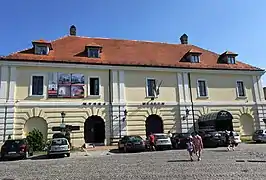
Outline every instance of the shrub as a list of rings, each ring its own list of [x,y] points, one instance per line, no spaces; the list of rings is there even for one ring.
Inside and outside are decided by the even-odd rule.
[[[39,130],[34,128],[28,135],[27,138],[29,144],[33,149],[33,151],[41,151],[43,150],[45,145],[43,135]]]

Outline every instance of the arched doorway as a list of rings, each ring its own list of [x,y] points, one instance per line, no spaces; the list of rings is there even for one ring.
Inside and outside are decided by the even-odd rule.
[[[254,121],[251,115],[247,114],[242,114],[240,118],[241,132],[242,135],[252,135],[254,131]]]
[[[40,131],[43,135],[44,140],[47,140],[48,126],[48,125],[45,119],[44,119],[40,117],[33,117],[29,119],[28,119],[25,124],[24,127],[23,132],[25,137],[26,136],[27,136],[29,132],[30,132],[34,129],[36,129]]]
[[[163,133],[164,131],[163,122],[161,117],[157,115],[153,114],[153,115],[148,116],[146,120],[145,127],[146,125],[146,136],[147,136],[151,133]]]
[[[84,126],[84,137],[85,143],[104,143],[105,139],[105,123],[103,119],[99,116],[91,116],[85,121]]]

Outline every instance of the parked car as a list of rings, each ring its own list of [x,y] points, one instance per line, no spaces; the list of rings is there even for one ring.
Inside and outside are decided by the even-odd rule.
[[[130,135],[132,136],[125,136],[119,140],[118,145],[118,150],[121,152],[125,152],[125,153],[129,152],[133,152],[134,150],[134,152],[145,151],[145,142],[140,136],[134,135]]]
[[[253,135],[252,138],[252,140],[258,143],[261,142],[266,142],[266,130],[260,129],[262,130],[256,130]]]
[[[28,144],[27,139],[15,139],[13,140],[6,140],[4,144],[2,145],[1,150],[1,159],[2,159],[21,158],[26,159],[33,155],[33,150],[31,146],[30,148],[29,142]]]
[[[176,149],[185,149],[186,147],[187,140],[190,135],[190,133],[173,133],[171,140],[173,148]]]
[[[199,134],[202,138],[203,143],[204,147],[215,148],[221,146],[222,140],[221,134],[217,131],[199,131]]]
[[[226,132],[224,131],[219,131],[219,132],[221,135],[221,142],[220,146],[227,146],[226,139]],[[235,144],[237,147],[240,142],[241,144],[241,140],[240,136],[237,132],[233,131],[234,138]],[[230,131],[227,131],[228,136],[230,133]]]
[[[170,138],[167,134],[161,133],[156,133],[154,134],[153,134],[155,138],[155,146],[156,150],[165,149],[172,149],[172,143]]]
[[[49,158],[55,156],[62,155],[66,155],[68,158],[70,155],[70,145],[67,139],[65,138],[56,138],[52,139],[50,144],[47,149],[47,155]]]

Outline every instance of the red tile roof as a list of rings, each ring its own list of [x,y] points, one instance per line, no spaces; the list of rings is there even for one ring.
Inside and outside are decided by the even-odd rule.
[[[1,59],[5,60],[26,61],[72,63],[94,64],[115,65],[147,66],[154,67],[186,68],[218,69],[239,70],[257,70],[261,71],[263,70],[238,61],[235,64],[221,64],[217,63],[218,59],[220,55],[190,44],[169,44],[165,43],[151,42],[128,40],[123,40],[99,38],[91,38],[75,36],[66,36],[51,42],[53,48],[48,55],[36,55],[33,48],[11,54]],[[184,62],[180,61],[190,49],[201,53],[201,59],[200,63]],[[92,44],[97,45],[102,47],[101,58],[88,58],[85,47]]]

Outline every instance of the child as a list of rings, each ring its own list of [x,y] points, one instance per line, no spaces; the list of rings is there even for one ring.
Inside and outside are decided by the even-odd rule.
[[[187,145],[187,151],[189,152],[190,160],[193,161],[193,153],[195,149],[192,139],[193,139],[192,136],[189,136],[188,138],[188,142],[186,143]]]

